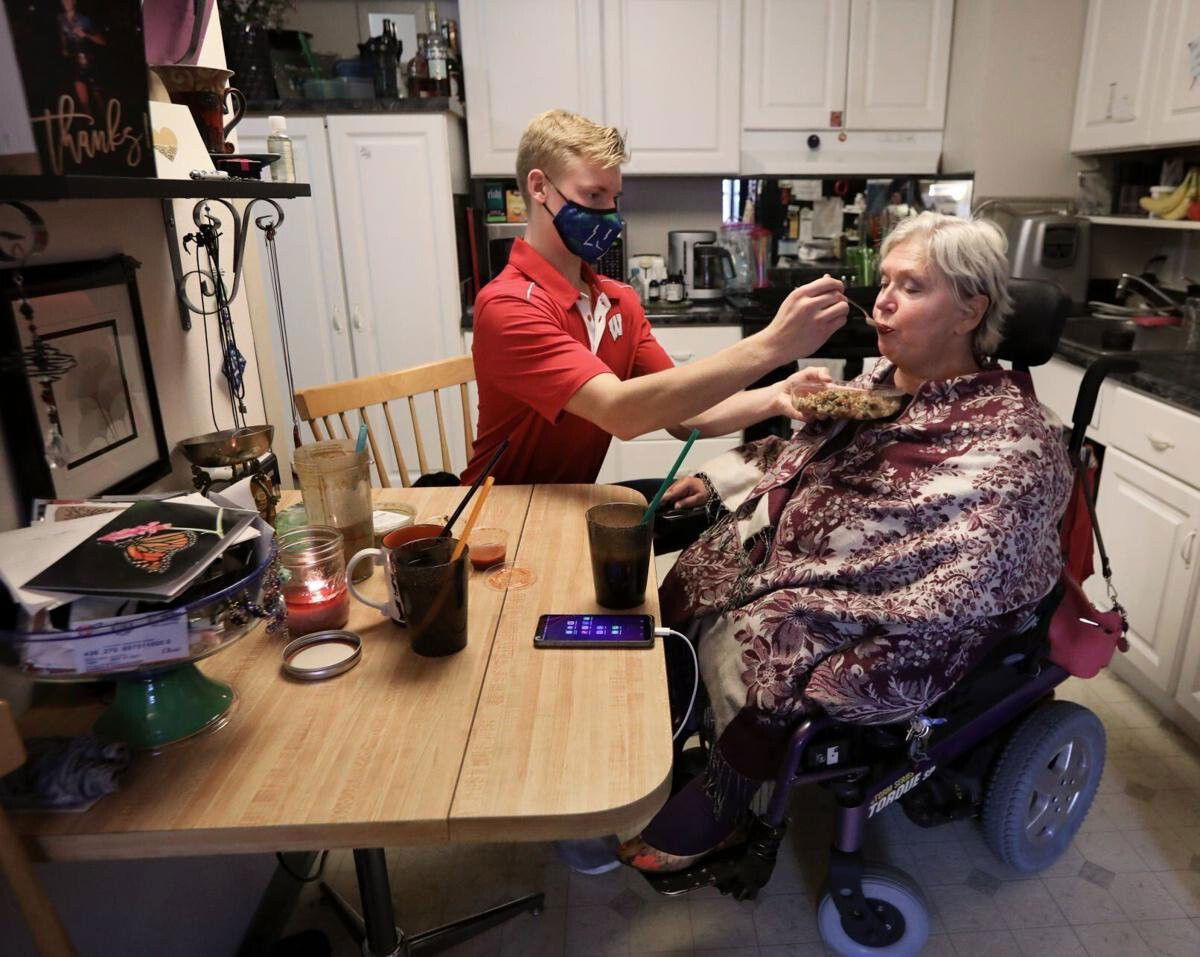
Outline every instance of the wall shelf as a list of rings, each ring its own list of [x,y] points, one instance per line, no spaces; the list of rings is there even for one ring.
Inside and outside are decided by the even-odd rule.
[[[123,199],[143,198],[156,199],[193,198],[260,198],[281,199],[311,196],[310,184],[241,180],[194,180],[78,175],[60,177],[48,176],[0,176],[0,200]]]
[[[1183,230],[1200,230],[1200,221],[1190,220],[1173,220],[1153,219],[1143,216],[1121,215],[1108,215],[1100,216],[1095,215],[1084,217],[1094,225],[1118,226]]]

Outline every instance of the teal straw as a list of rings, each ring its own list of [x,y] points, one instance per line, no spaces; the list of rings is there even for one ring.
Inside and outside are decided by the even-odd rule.
[[[368,436],[368,429],[367,425],[364,421],[360,426],[356,444],[356,454],[360,454],[364,452]]]
[[[700,434],[699,429],[693,429],[690,434],[670,471],[648,505],[639,524],[646,524],[649,520],[666,490],[672,483],[678,470],[691,447]]]

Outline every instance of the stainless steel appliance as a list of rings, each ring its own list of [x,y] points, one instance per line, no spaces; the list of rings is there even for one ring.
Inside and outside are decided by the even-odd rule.
[[[710,300],[723,298],[727,287],[735,278],[733,259],[729,250],[716,244],[698,243],[693,246],[693,271],[690,277],[691,281],[690,298],[694,300]]]
[[[693,251],[696,244],[715,243],[717,237],[716,232],[707,230],[689,231],[668,231],[668,272],[673,275],[682,274],[684,278],[685,298],[693,298],[693,274],[694,266]]]
[[[1090,222],[1078,217],[1053,212],[1015,213],[1004,224],[1009,243],[1008,256],[1012,277],[1048,281],[1058,285],[1074,304],[1086,303],[1090,256]]]

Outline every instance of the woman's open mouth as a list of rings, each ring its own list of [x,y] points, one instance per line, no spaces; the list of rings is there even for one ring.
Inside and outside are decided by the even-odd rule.
[[[875,320],[875,330],[879,336],[885,336],[894,332],[894,328],[878,320]]]

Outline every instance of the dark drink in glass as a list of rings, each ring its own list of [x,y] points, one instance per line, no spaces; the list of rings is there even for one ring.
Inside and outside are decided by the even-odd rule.
[[[627,609],[644,603],[651,549],[651,525],[640,523],[645,507],[628,503],[610,503],[590,508],[587,513],[587,525],[596,599],[601,606],[612,609]]]

